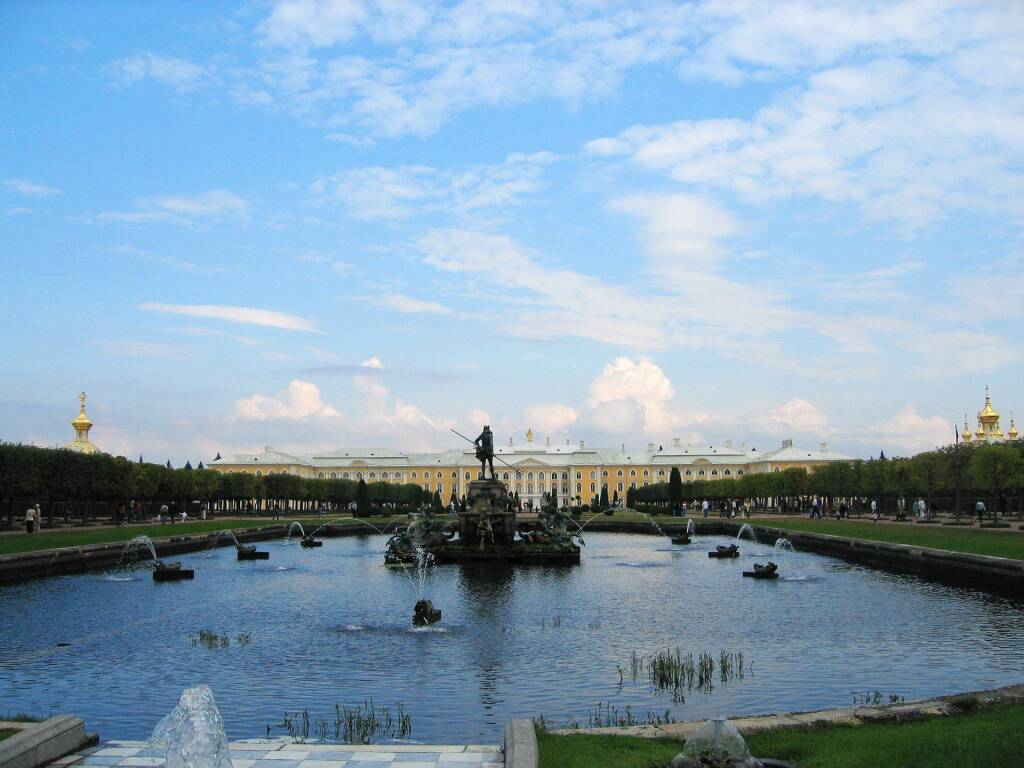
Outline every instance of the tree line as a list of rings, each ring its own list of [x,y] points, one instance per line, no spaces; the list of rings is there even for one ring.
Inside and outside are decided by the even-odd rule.
[[[192,515],[198,502],[213,510],[235,513],[262,512],[274,504],[295,513],[309,512],[325,506],[331,509],[346,508],[355,500],[360,515],[399,511],[429,503],[438,508],[441,503],[417,485],[335,479],[307,479],[280,472],[259,477],[252,474],[226,473],[188,464],[181,468],[100,454],[84,454],[72,451],[0,442],[0,501],[5,505],[8,526],[13,524],[15,514],[24,513],[26,505],[39,503],[50,526],[57,515],[86,521],[97,516],[110,516],[119,505],[138,501],[148,517],[166,502]]]
[[[886,458],[884,453],[873,459],[831,463],[808,472],[803,468],[792,468],[770,473],[747,474],[737,478],[682,483],[677,468],[673,468],[669,482],[633,489],[627,494],[627,505],[646,511],[667,511],[695,501],[744,500],[759,508],[802,511],[813,498],[830,499],[834,508],[840,500],[876,500],[883,512],[894,511],[898,499],[924,498],[929,509],[957,513],[972,511],[977,500],[984,500],[989,511],[1020,511],[1024,494],[1024,440],[1003,443],[983,444],[958,443],[908,457]]]

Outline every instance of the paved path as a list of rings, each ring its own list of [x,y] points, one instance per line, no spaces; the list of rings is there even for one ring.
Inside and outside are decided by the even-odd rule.
[[[363,745],[350,745],[315,743],[296,743],[289,740],[252,740],[229,743],[231,761],[235,768],[503,768],[504,760],[500,747],[489,745],[456,745],[452,746],[411,744]],[[65,768],[72,766],[122,766],[126,768],[163,768],[164,759],[160,751],[147,749],[144,741],[111,740],[60,759],[50,765]]]

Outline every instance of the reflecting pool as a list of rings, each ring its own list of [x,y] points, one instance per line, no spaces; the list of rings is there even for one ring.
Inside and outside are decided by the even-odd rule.
[[[233,547],[180,558],[197,575],[193,582],[155,584],[145,569],[60,577],[0,589],[0,710],[38,713],[75,712],[105,738],[145,738],[188,685],[211,684],[231,738],[260,737],[288,711],[308,709],[311,718],[334,719],[334,705],[404,705],[412,720],[412,739],[428,742],[497,742],[509,717],[542,715],[553,722],[586,721],[600,701],[641,718],[650,711],[686,719],[847,705],[858,691],[914,698],[1015,683],[1024,679],[1024,613],[1019,602],[799,552],[777,554],[768,546],[743,542],[738,560],[711,560],[705,552],[732,539],[698,536],[686,547],[655,536],[592,533],[578,567],[487,569],[439,566],[427,576],[426,594],[444,613],[439,625],[412,628],[413,587],[406,571],[383,566],[384,536],[325,540],[323,549],[302,549],[297,542],[266,542],[270,561],[236,562]],[[629,658],[677,647],[685,654],[743,652],[746,675],[674,701],[671,693],[653,691],[645,674],[632,681]],[[740,572],[771,557],[780,564],[778,581],[744,579]],[[211,648],[191,640],[203,629],[229,636],[229,647]]]

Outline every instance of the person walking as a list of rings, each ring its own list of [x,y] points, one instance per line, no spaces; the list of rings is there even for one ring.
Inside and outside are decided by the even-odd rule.
[[[979,524],[983,523],[984,516],[987,510],[984,501],[979,499],[976,504],[975,510],[978,517]]]
[[[707,519],[709,512],[709,504],[707,500],[708,499],[704,499],[701,506],[703,517]]]
[[[30,507],[26,510],[25,517],[26,534],[32,534],[35,532],[35,507]]]
[[[878,523],[879,517],[877,502],[875,499],[872,499],[870,505],[871,513],[871,517],[872,521]]]
[[[922,497],[918,501],[918,509],[919,519],[923,520],[927,519],[928,515],[928,509],[925,501]]]

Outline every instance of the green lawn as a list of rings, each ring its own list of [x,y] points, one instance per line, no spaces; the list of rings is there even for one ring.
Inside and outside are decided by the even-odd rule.
[[[956,766],[960,768],[988,768],[992,766],[1024,765],[1024,706],[1003,706],[954,717],[944,717],[900,724],[877,724],[857,726],[833,726],[809,730],[778,730],[750,736],[748,743],[755,755],[792,761],[802,768],[931,768],[941,766]],[[545,733],[539,735],[541,768],[662,768],[683,748],[680,742],[664,739],[582,735],[557,736]]]
[[[929,525],[873,523],[865,520],[813,520],[803,517],[780,517],[756,517],[749,522],[759,526],[918,546],[982,555],[1024,559],[1024,530],[987,530]],[[639,515],[624,515],[617,512],[614,516],[602,518],[602,522],[636,522],[650,519]],[[661,516],[655,518],[660,524],[685,522],[685,518]],[[691,514],[696,523],[700,517]],[[732,520],[737,523],[748,522],[743,520]],[[708,518],[714,522],[718,518]]]
[[[4,730],[0,729],[0,741],[10,737],[20,732],[19,731],[11,730]]]
[[[77,547],[92,544],[127,541],[142,534],[154,539],[232,529],[237,530],[276,524],[268,518],[252,519],[232,519],[174,524],[156,524],[134,525],[123,528],[68,529],[41,532],[33,535],[15,534],[0,536],[0,554],[12,554],[67,547]],[[297,518],[307,531],[332,518],[327,516],[319,519]],[[372,524],[383,530],[394,521],[407,519],[403,518],[372,518]],[[351,525],[359,522],[347,518],[336,521],[338,525]]]

